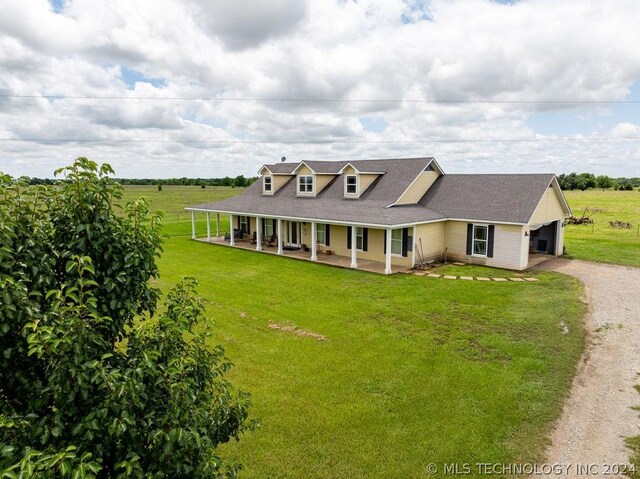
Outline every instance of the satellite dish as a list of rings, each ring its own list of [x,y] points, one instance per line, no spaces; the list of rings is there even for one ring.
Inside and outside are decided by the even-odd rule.
[[[286,157],[283,156],[281,159],[281,162],[285,162],[286,161]]]

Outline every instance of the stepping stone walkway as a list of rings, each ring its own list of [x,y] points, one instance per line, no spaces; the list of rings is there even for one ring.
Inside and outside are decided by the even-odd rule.
[[[489,281],[498,282],[538,282],[539,279],[531,277],[510,277],[512,278],[495,277],[491,278],[487,277],[456,276],[454,275],[444,275],[433,273],[427,273],[422,271],[413,273],[420,276],[425,276],[431,278],[442,278],[450,280],[455,280],[457,279],[469,281],[478,281],[491,282]]]

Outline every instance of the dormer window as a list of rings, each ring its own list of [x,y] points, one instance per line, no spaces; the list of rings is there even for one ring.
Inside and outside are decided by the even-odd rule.
[[[266,193],[272,193],[272,176],[264,176],[263,181],[263,192]]]
[[[299,183],[298,192],[301,193],[313,193],[313,176],[311,175],[300,175],[299,178]]]
[[[347,175],[346,178],[346,182],[345,191],[346,195],[357,195],[357,176],[355,175]]]

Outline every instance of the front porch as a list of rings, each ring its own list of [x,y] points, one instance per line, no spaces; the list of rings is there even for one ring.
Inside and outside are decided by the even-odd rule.
[[[317,260],[311,259],[311,251],[306,252],[302,249],[289,250],[283,249],[281,256],[293,259],[302,260],[343,268],[351,269],[351,257],[344,256],[333,254],[328,255],[317,251]],[[248,240],[240,239],[236,239],[232,247],[229,240],[225,240],[223,235],[218,237],[213,236],[209,238],[196,238],[197,241],[222,246],[231,247],[256,252],[256,245]],[[385,274],[385,264],[381,262],[358,258],[357,263],[357,269],[360,270],[380,274]],[[278,250],[277,245],[271,246],[263,245],[260,252],[269,254],[278,255]],[[412,268],[397,266],[393,266],[393,273],[404,273],[409,272]]]

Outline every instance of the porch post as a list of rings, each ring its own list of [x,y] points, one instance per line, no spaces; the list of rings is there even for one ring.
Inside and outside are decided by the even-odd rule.
[[[415,267],[416,263],[416,259],[417,231],[417,226],[415,225],[413,226],[412,243],[413,241],[412,250],[412,268]]]
[[[316,222],[311,222],[311,261],[317,261],[317,226]]]
[[[262,232],[261,217],[257,216],[256,217],[256,251],[262,251]]]
[[[279,217],[277,220],[277,254],[282,256],[283,252],[282,231],[282,221]]]
[[[356,227],[352,225],[351,230],[351,263],[350,267],[353,268],[357,268],[357,246]]]
[[[195,216],[195,211],[192,210],[191,213],[192,231],[192,239],[196,239],[196,235]]]
[[[220,235],[220,214],[218,213],[216,213],[216,236],[219,237]]]
[[[392,230],[388,227],[385,232],[386,236],[386,241],[385,264],[385,274],[387,275],[392,274],[391,263],[391,250],[392,234]]]
[[[235,239],[234,237],[235,233],[233,225],[234,224],[233,219],[234,221],[234,215],[232,214],[229,215],[230,227],[230,246],[235,246]]]
[[[207,241],[210,241],[211,237],[210,212],[207,212],[206,214],[207,226]]]

